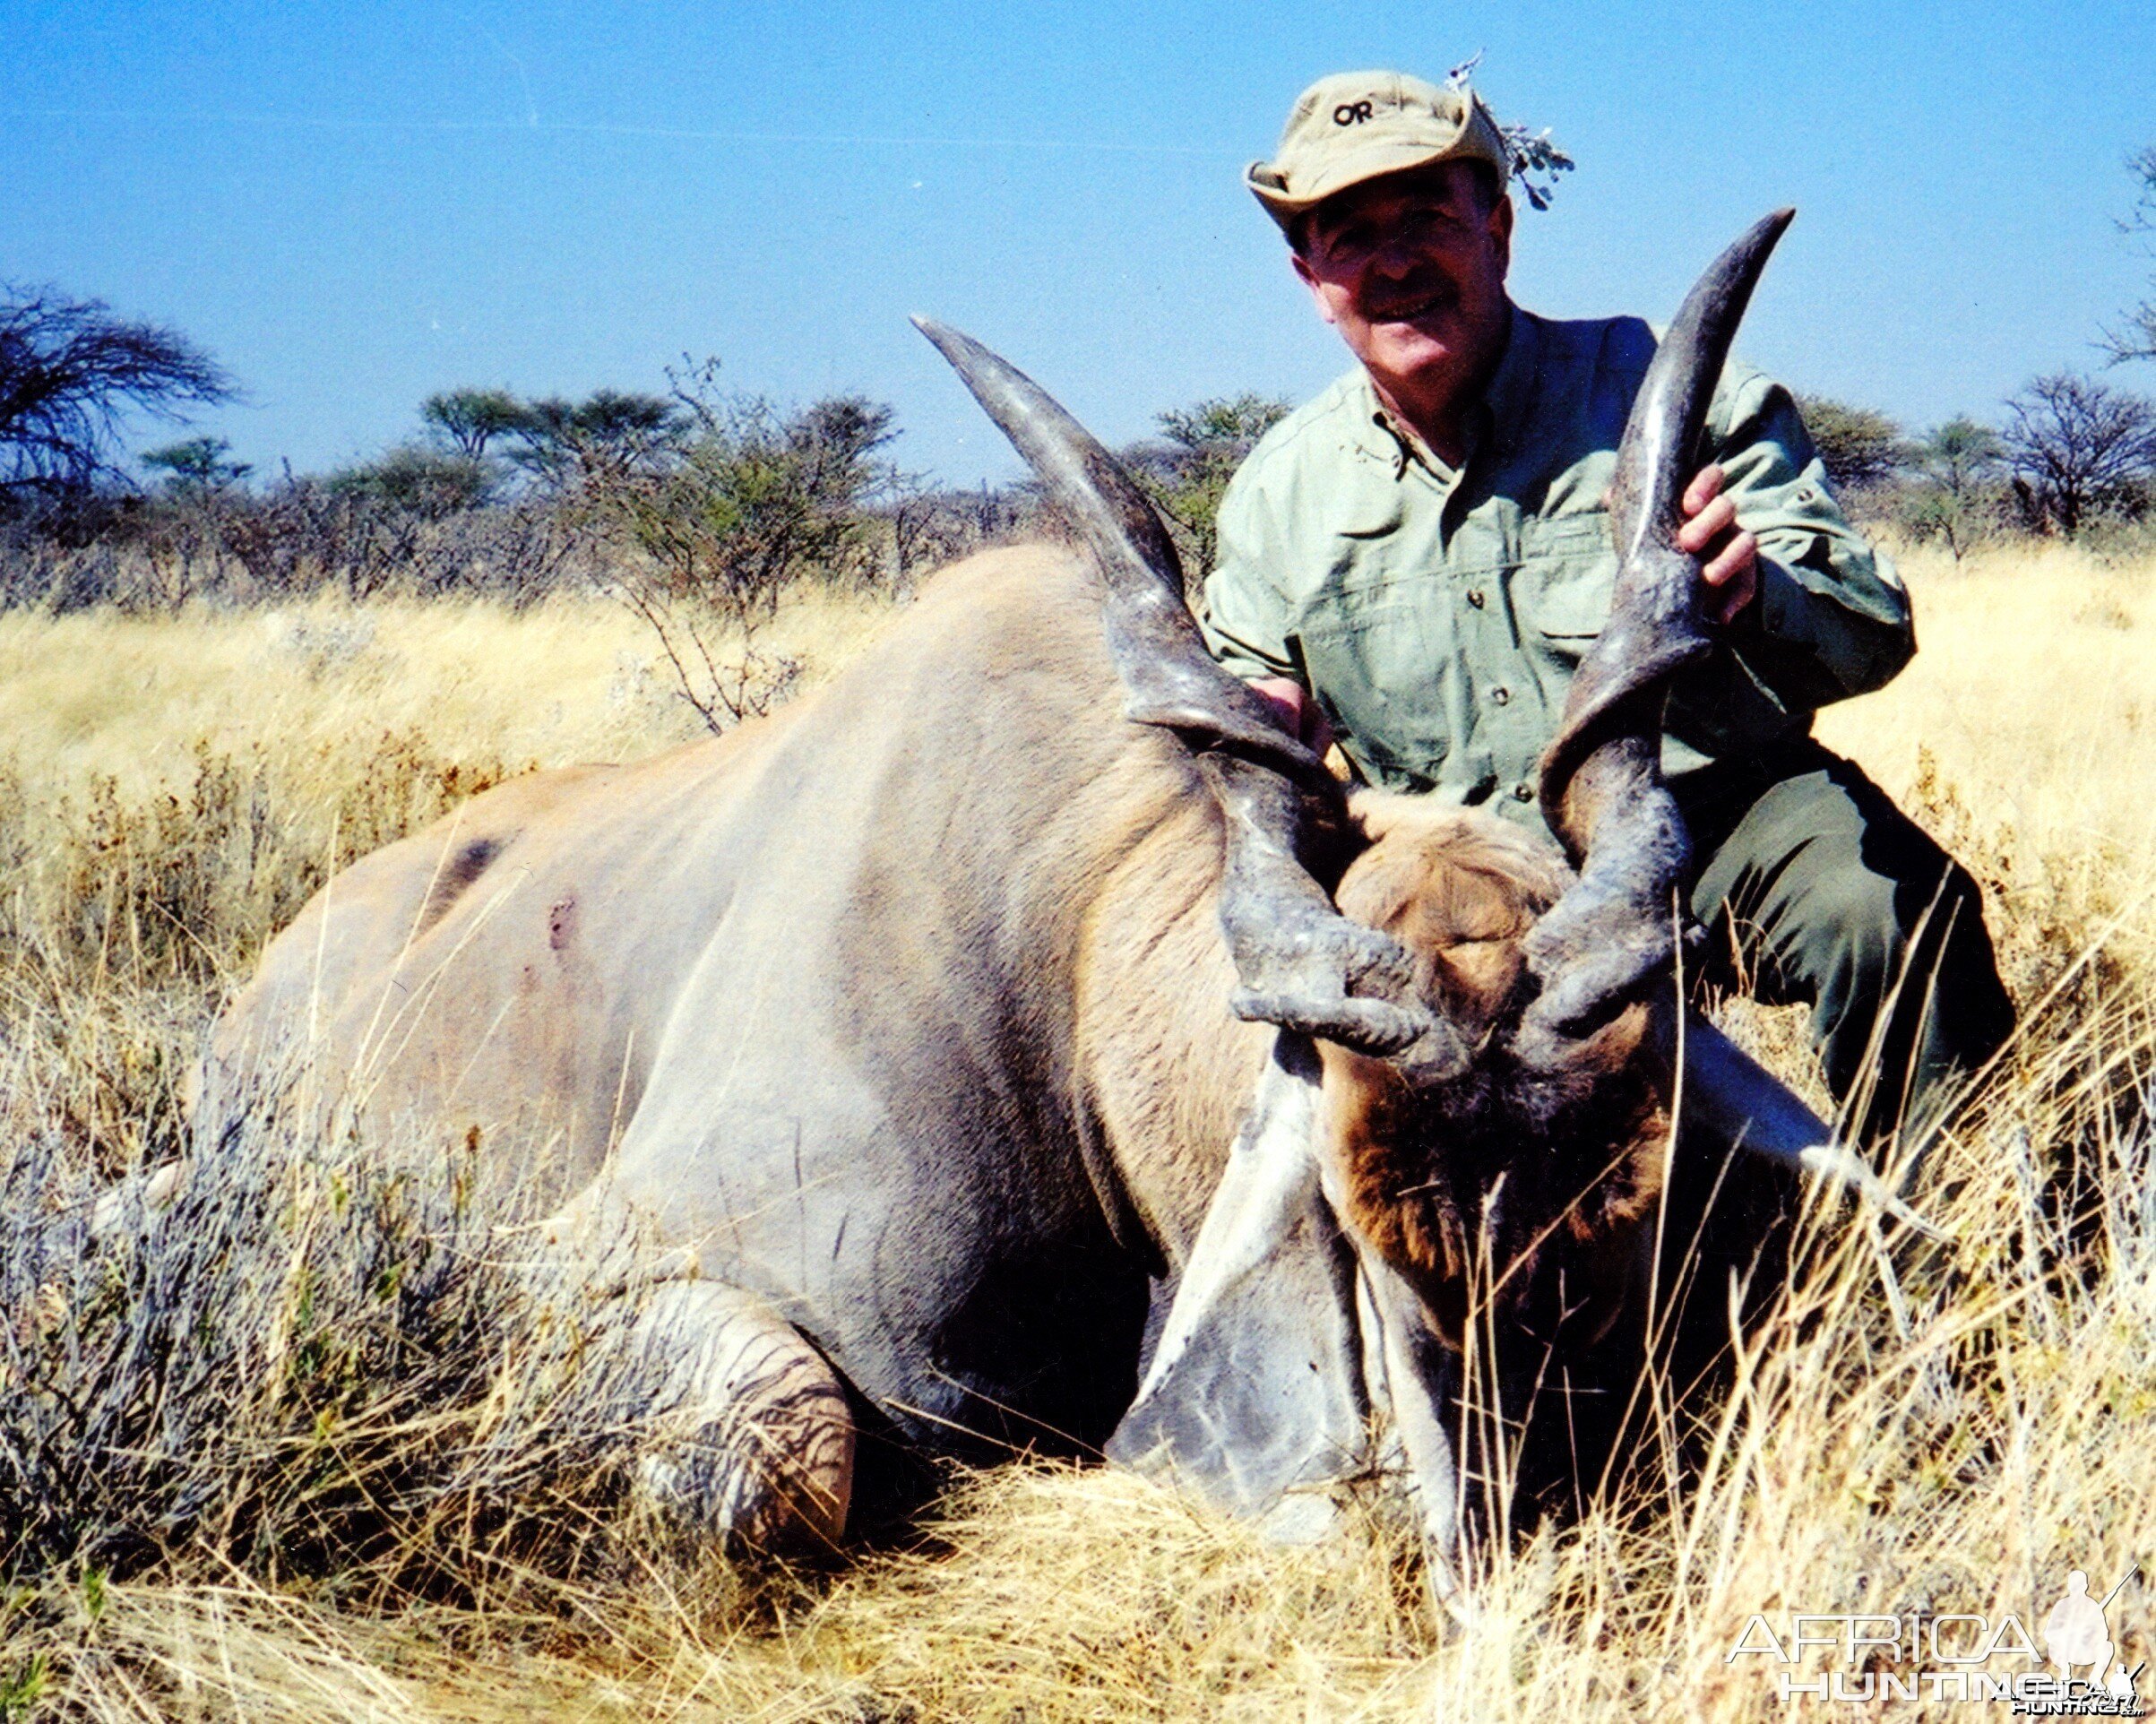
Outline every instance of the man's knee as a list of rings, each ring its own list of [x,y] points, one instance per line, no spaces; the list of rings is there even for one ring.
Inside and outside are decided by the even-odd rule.
[[[1989,961],[1979,889],[1966,869],[1917,832],[1922,849],[1911,844],[1893,873],[1881,872],[1878,858],[1867,859],[1853,849],[1837,856],[1834,846],[1808,859],[1807,878],[1795,893],[1783,960],[1814,983],[1833,977],[1879,995],[1898,987],[1926,987],[1945,954],[1979,944]]]
[[[1756,791],[1703,868],[1695,909],[1707,921],[1727,920],[1738,936],[1762,942],[1768,956],[1800,969],[1892,963],[1923,931],[1946,917],[1980,916],[1979,893],[1971,878],[1852,763],[1813,747],[1798,757],[1806,765]]]

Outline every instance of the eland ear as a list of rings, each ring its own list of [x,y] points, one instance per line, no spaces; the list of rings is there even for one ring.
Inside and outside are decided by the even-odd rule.
[[[1315,1538],[1332,1525],[1333,1505],[1315,1487],[1358,1469],[1366,1448],[1368,1409],[1357,1312],[1355,1262],[1321,1189],[1316,1149],[1320,1118],[1320,1064],[1308,1038],[1281,1031],[1176,1289],[1140,1393],[1107,1444],[1112,1461],[1169,1477],[1213,1507],[1263,1520],[1275,1535],[1292,1541]]]

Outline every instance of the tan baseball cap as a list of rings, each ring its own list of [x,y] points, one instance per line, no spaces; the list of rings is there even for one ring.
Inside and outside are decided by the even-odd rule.
[[[1336,192],[1384,175],[1450,159],[1483,160],[1495,170],[1501,188],[1510,177],[1510,155],[1498,128],[1480,99],[1463,84],[1445,89],[1399,72],[1339,73],[1321,79],[1303,92],[1289,114],[1274,162],[1253,161],[1245,171],[1246,185],[1284,230],[1298,217]]]

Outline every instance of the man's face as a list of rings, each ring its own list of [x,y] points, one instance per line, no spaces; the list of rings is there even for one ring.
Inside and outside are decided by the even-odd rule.
[[[1478,169],[1466,162],[1446,162],[1368,180],[1326,200],[1310,213],[1303,250],[1293,258],[1297,273],[1312,293],[1321,317],[1334,327],[1393,403],[1426,430],[1450,418],[1502,349],[1509,318],[1505,289],[1513,211],[1507,197],[1487,203]]]

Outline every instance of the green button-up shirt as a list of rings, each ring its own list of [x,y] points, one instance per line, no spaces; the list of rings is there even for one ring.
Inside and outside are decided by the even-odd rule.
[[[1393,426],[1359,367],[1269,432],[1238,471],[1220,507],[1218,562],[1205,585],[1200,617],[1214,655],[1241,676],[1293,676],[1315,694],[1350,760],[1367,780],[1475,804],[1491,800],[1534,823],[1536,760],[1554,733],[1572,674],[1608,614],[1617,559],[1603,500],[1626,416],[1656,342],[1649,325],[1634,318],[1556,323],[1514,308],[1507,344],[1455,471]],[[1819,461],[1787,391],[1733,360],[1709,409],[1708,441],[1744,525],[1760,540],[1759,597],[1672,692],[1663,758],[1672,777],[1804,735],[1817,705],[1884,684],[1914,651],[1909,601],[1889,563],[1855,534],[1831,496]]]

